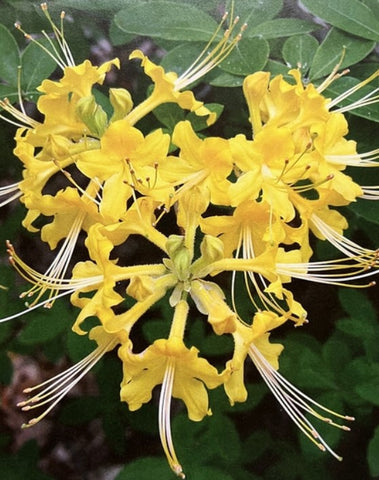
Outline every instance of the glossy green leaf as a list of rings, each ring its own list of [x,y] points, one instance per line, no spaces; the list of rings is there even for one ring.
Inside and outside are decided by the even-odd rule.
[[[378,455],[379,449],[379,426],[377,426],[368,446],[367,457],[370,473],[373,478],[379,476],[379,453]]]
[[[30,43],[23,52],[21,58],[22,74],[21,78],[22,80],[21,84],[22,90],[27,97],[35,93],[36,88],[41,84],[43,80],[49,77],[57,67],[56,62],[35,43]],[[42,42],[45,44],[48,42]]]
[[[20,56],[18,47],[16,41],[14,37],[10,32],[4,25],[0,24],[0,53],[1,51],[0,60],[0,81],[4,81],[9,84],[17,87],[18,69],[20,62]]]
[[[248,32],[250,36],[257,36],[266,39],[271,39],[291,36],[294,35],[309,33],[317,29],[319,27],[314,23],[309,21],[293,18],[278,18],[263,23],[252,29]]]
[[[304,5],[315,15],[321,18],[331,24],[345,31],[358,36],[372,40],[379,41],[379,21],[367,5],[358,0],[306,0],[302,0]]]
[[[132,6],[117,13],[115,17],[115,24],[126,33],[147,36],[154,38],[160,38],[168,40],[191,41],[208,41],[212,36],[217,27],[217,22],[207,14],[192,5],[186,5],[165,1],[157,1],[151,3]]]
[[[79,10],[92,11],[106,10],[116,11],[129,5],[134,5],[138,3],[144,3],[148,0],[55,0],[52,6],[66,9],[70,8],[74,8]]]
[[[283,45],[282,53],[283,57],[289,68],[300,68],[304,75],[309,69],[318,46],[318,42],[313,36],[306,34],[303,35],[298,35],[288,38]]]
[[[248,25],[243,35],[249,36],[251,31],[254,27],[274,18],[279,13],[283,6],[283,0],[267,0],[263,1],[259,0],[236,0],[234,7],[235,14],[240,17],[240,21],[245,23]],[[228,5],[228,9],[230,12],[230,5]]]
[[[340,70],[354,64],[365,58],[373,49],[375,45],[373,41],[356,38],[336,28],[332,28],[319,47],[316,52],[312,63],[309,75],[312,81],[327,75],[336,67],[342,59]]]
[[[269,53],[269,46],[267,41],[261,38],[252,37],[254,38],[242,38],[242,39],[231,53],[220,65],[221,69],[229,73],[236,75],[248,75],[252,73],[263,69],[267,61]]]
[[[235,75],[233,75],[229,73],[224,72],[219,75],[215,76],[210,82],[210,85],[218,87],[239,87],[243,84],[244,77]]]

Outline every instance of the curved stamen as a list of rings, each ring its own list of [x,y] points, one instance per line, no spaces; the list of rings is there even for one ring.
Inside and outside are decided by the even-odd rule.
[[[315,214],[311,214],[311,221],[326,239],[340,251],[349,257],[360,257],[362,261],[365,257],[367,260],[367,264],[371,265],[373,261],[378,258],[378,252],[373,250],[362,247],[351,240],[345,237],[337,232],[320,218]]]
[[[172,439],[170,414],[171,408],[171,402],[173,385],[175,373],[175,364],[173,359],[169,358],[167,362],[167,365],[162,383],[159,402],[159,430],[161,442],[169,464],[174,473],[181,478],[184,479],[185,475],[179,462],[176,455]]]
[[[23,195],[23,193],[19,188],[20,182],[18,182],[13,184],[1,187],[0,188],[0,197],[8,197],[0,203],[0,207],[4,206]]]
[[[350,431],[349,427],[335,423],[331,418],[325,416],[317,411],[312,405],[323,411],[343,420],[351,421],[355,418],[339,414],[321,405],[309,397],[299,390],[275,370],[260,352],[256,346],[252,344],[249,349],[249,355],[265,382],[291,419],[298,427],[320,450],[324,451],[328,450],[336,459],[341,460],[343,459],[333,451],[307,418],[302,412],[308,413],[316,418],[328,424],[346,431]]]
[[[360,167],[379,167],[379,162],[374,161],[379,159],[379,149],[375,149],[368,152],[354,154],[340,155],[325,155],[325,159],[330,163],[340,165],[342,164],[347,166]]]
[[[42,414],[32,419],[27,423],[22,425],[22,428],[27,428],[33,426],[45,417],[67,394],[86,374],[102,357],[107,352],[114,348],[118,343],[116,338],[101,346],[99,346],[91,353],[75,365],[67,370],[44,382],[36,386],[24,389],[24,393],[30,393],[45,387],[42,391],[25,401],[20,402],[17,406],[24,411],[28,411],[49,404]]]
[[[359,197],[361,198],[369,200],[379,200],[379,185],[375,185],[377,186],[361,186],[363,193],[364,194]]]

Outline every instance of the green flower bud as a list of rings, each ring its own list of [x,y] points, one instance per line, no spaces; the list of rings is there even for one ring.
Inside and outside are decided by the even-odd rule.
[[[126,89],[120,88],[110,88],[109,93],[109,98],[114,112],[111,121],[119,120],[123,118],[130,112],[133,107],[132,99],[130,93]]]
[[[105,131],[108,123],[108,119],[106,114],[100,105],[97,104],[95,99],[93,95],[81,98],[77,103],[76,112],[79,117],[83,122],[89,129],[92,134],[101,137]]]

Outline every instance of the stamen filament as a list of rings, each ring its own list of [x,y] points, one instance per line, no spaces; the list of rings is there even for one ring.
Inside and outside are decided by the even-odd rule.
[[[355,418],[339,414],[323,406],[312,399],[299,390],[274,369],[256,347],[252,344],[249,349],[249,355],[265,382],[291,419],[306,436],[319,448],[323,451],[328,450],[338,461],[343,459],[333,451],[314,427],[301,411],[302,410],[309,413],[320,420],[343,430],[350,430],[347,426],[334,423],[330,418],[325,417],[314,409],[310,404],[336,417],[352,422]]]
[[[167,364],[162,384],[159,402],[159,419],[158,417],[159,427],[160,439],[170,467],[175,474],[184,480],[185,475],[176,455],[172,439],[170,414],[171,410],[171,406],[172,392],[175,373],[175,364],[173,359],[169,358]]]

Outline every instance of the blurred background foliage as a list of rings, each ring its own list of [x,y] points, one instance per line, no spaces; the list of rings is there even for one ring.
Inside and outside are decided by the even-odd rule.
[[[300,331],[286,326],[272,336],[286,346],[280,364],[281,372],[299,388],[320,402],[356,418],[350,433],[319,426],[326,439],[345,459],[341,463],[321,452],[302,436],[274,400],[253,368],[247,368],[248,401],[231,408],[222,390],[210,391],[213,415],[199,424],[188,421],[181,404],[174,404],[173,432],[179,456],[190,479],[245,480],[379,479],[379,328],[377,313],[379,305],[377,288],[358,290],[293,282],[293,288],[309,313],[310,323]],[[26,414],[15,407],[23,398],[22,389],[60,372],[92,350],[91,342],[70,332],[77,311],[63,300],[55,303],[52,311],[37,310],[13,321],[0,324],[0,471],[2,480],[140,480],[173,478],[162,455],[157,426],[157,407],[154,402],[131,414],[119,400],[121,365],[116,355],[106,357],[45,420],[31,429],[21,430]],[[320,83],[333,69],[345,51],[341,68],[350,67],[350,73],[331,85],[327,93],[331,98],[378,69],[379,0],[235,0],[234,10],[248,26],[238,48],[217,68],[193,88],[197,96],[223,114],[208,133],[229,137],[249,130],[248,115],[240,86],[245,75],[261,69],[286,75],[289,68],[300,68],[306,82]],[[48,4],[52,17],[58,19],[61,9],[66,11],[66,37],[78,63],[87,57],[97,64],[116,56],[121,57],[122,69],[109,74],[105,87],[116,86],[130,89],[136,102],[144,96],[149,83],[136,63],[128,61],[129,52],[138,47],[169,70],[181,72],[193,61],[213,32],[226,6],[218,0],[53,0]],[[55,63],[33,44],[29,44],[13,26],[16,20],[31,34],[48,28],[37,2],[22,0],[1,0],[0,5],[0,96],[16,102],[19,64],[21,68],[21,89],[31,112],[38,95],[36,88],[45,77],[54,75]],[[22,230],[23,206],[11,204],[0,210],[0,246],[9,238],[26,261],[42,272],[55,255],[37,237]],[[343,210],[350,222],[349,237],[368,247],[377,248],[379,236],[378,209],[374,202],[358,202]],[[349,113],[350,137],[358,141],[360,152],[377,148],[379,107],[378,103]],[[4,246],[1,253],[0,278],[7,290],[0,290],[1,318],[22,310],[24,302],[17,297],[26,287],[8,264]],[[189,327],[188,341],[221,365],[232,346],[230,342],[209,336],[195,314]],[[21,166],[12,153],[15,128],[3,121],[0,132],[0,183],[5,185],[20,178]],[[169,313],[162,301],[140,328],[141,342],[150,342],[166,332]],[[158,108],[141,126],[146,131],[161,125],[169,132],[186,114],[173,104]],[[327,258],[336,255],[330,246],[313,241],[316,257]],[[373,169],[365,169],[356,180],[375,184]],[[238,301],[242,308],[247,299],[241,296]],[[366,89],[378,88],[378,79]]]

